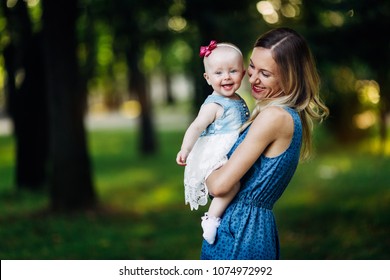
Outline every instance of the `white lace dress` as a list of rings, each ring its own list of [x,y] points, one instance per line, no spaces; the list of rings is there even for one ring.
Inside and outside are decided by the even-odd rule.
[[[239,130],[242,124],[246,122],[249,116],[249,111],[244,100],[241,98],[234,100],[224,97],[218,95],[212,94],[205,100],[204,104],[212,102],[219,104],[224,108],[224,112],[222,116],[213,123],[204,131],[195,144],[187,159],[184,175],[185,199],[185,203],[190,205],[191,210],[197,210],[199,205],[203,206],[207,204],[208,200],[208,191],[205,182],[205,177],[213,170],[223,165],[227,160],[227,155],[239,136]]]

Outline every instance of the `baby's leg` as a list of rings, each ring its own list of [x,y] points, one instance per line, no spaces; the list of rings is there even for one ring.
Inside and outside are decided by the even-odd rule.
[[[237,183],[231,191],[222,197],[215,197],[211,202],[208,212],[202,218],[202,223],[201,223],[203,230],[203,237],[208,243],[213,244],[215,240],[217,229],[220,223],[220,218],[229,204],[233,199],[239,190],[241,184]]]
[[[210,216],[217,217],[221,217],[225,210],[229,204],[233,199],[239,190],[241,184],[237,183],[231,191],[224,196],[222,197],[217,197],[213,198],[211,202],[209,207],[208,214]]]

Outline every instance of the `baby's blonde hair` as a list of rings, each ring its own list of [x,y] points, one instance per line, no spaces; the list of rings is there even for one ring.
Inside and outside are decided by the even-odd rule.
[[[241,59],[243,67],[244,67],[243,55],[241,51],[237,46],[232,43],[228,42],[223,42],[221,43],[217,43],[217,47],[216,50],[219,47],[226,47],[234,49],[239,55]],[[206,71],[207,67],[207,61],[209,58],[209,56],[204,56],[203,61],[205,69]],[[212,53],[215,49],[214,49],[210,52]]]
[[[242,56],[243,56],[241,50],[235,45],[231,43],[227,42],[221,42],[223,43],[219,43],[218,42],[217,47],[224,47],[224,46],[233,48],[234,49]]]

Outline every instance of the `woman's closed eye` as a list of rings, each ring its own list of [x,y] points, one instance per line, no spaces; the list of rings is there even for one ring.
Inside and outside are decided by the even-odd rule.
[[[267,71],[261,71],[261,74],[266,78],[270,77],[271,76],[269,72]]]

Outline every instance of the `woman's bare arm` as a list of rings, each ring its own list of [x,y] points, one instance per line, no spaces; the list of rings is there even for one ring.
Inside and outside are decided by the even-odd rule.
[[[236,149],[226,164],[219,169],[211,173],[206,182],[210,194],[217,197],[223,196],[231,190],[234,186],[243,176],[263,153],[268,156],[276,156],[286,150],[291,140],[293,132],[293,121],[290,115],[283,109],[279,107],[269,107],[260,113],[253,122],[244,140]]]

